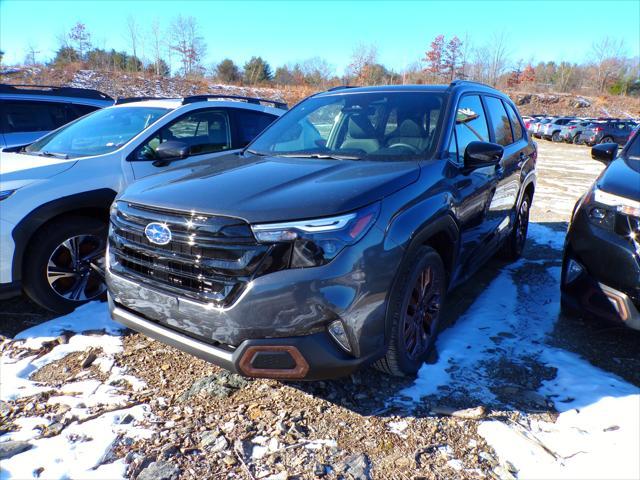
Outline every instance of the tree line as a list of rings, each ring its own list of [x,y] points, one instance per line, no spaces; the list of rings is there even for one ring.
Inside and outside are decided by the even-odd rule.
[[[241,65],[228,58],[206,67],[207,46],[202,36],[198,22],[194,17],[178,15],[163,29],[157,20],[143,28],[133,16],[127,19],[125,37],[129,48],[123,51],[97,46],[85,24],[78,22],[67,32],[58,36],[58,47],[53,58],[47,64],[60,69],[75,63],[89,69],[125,72],[138,72],[160,76],[175,75],[192,78],[208,77],[223,83],[255,85],[305,85],[322,88],[339,84],[368,85],[417,83],[446,83],[456,78],[474,80],[502,88],[506,87],[573,92],[583,89],[595,93],[629,94],[640,95],[639,64],[638,58],[628,58],[623,41],[606,37],[592,44],[586,61],[581,63],[566,61],[537,62],[512,59],[507,34],[496,34],[485,45],[476,45],[468,35],[464,37],[438,35],[425,47],[424,56],[399,71],[386,67],[379,59],[378,49],[373,45],[358,45],[353,49],[349,64],[342,75],[338,75],[325,58],[317,57],[272,68],[268,61],[260,56],[254,56]],[[28,65],[38,64],[37,51],[33,46],[28,46],[24,61]]]

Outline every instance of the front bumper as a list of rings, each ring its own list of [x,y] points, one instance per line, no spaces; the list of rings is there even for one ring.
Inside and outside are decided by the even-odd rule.
[[[565,306],[577,311],[625,325],[640,331],[640,259],[629,241],[614,232],[591,224],[585,211],[590,207],[582,207],[576,212],[566,238],[561,281],[562,301]],[[571,261],[578,265],[579,274],[569,275],[568,270]]]
[[[201,356],[226,368],[246,374],[251,374],[239,368],[239,357],[217,357],[192,348],[193,341],[235,352],[252,345],[283,346],[300,343],[300,352],[308,364],[308,372],[302,378],[309,379],[341,376],[384,355],[386,344],[386,315],[387,297],[403,254],[401,247],[394,246],[388,251],[384,244],[384,232],[375,227],[355,245],[347,247],[331,262],[320,267],[282,270],[253,278],[234,302],[226,307],[190,300],[168,285],[152,284],[142,278],[129,278],[113,271],[110,255],[106,278],[111,300],[113,317],[137,330],[151,332],[150,325],[154,325],[163,339],[168,331],[178,333],[181,339],[192,339],[188,342],[171,340],[177,347]],[[341,322],[349,345],[348,352],[341,349],[328,333],[329,327],[337,321]],[[132,324],[130,314],[141,321]],[[121,312],[130,312],[128,317]]]
[[[376,360],[381,355],[370,355],[365,357],[355,358],[342,351],[325,332],[296,337],[270,338],[245,340],[234,348],[218,344],[213,344],[188,335],[180,331],[147,319],[115,303],[109,295],[109,307],[112,318],[122,324],[145,335],[228,370],[246,376],[301,380],[314,380],[336,378],[349,375],[356,370]]]

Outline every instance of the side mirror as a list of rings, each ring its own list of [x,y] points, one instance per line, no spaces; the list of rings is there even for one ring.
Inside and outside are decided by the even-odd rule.
[[[190,152],[190,147],[186,143],[178,141],[167,141],[160,144],[155,151],[156,159],[162,161],[173,160],[177,160],[184,159],[188,157]]]
[[[595,146],[591,149],[591,153],[592,159],[597,160],[607,165],[608,165],[616,158],[618,150],[618,145],[615,143],[605,143],[603,144],[599,144]]]
[[[502,158],[504,151],[503,147],[497,144],[486,142],[475,141],[468,144],[464,153],[464,167],[467,169],[473,169],[490,166],[494,166],[498,164]]]

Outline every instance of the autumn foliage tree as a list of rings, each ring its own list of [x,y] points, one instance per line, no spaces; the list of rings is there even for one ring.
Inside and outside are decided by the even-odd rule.
[[[430,49],[425,52],[425,57],[423,60],[426,64],[425,72],[435,81],[451,81],[457,76],[463,56],[462,48],[464,43],[455,35],[448,42],[443,34],[435,37],[430,45]]]

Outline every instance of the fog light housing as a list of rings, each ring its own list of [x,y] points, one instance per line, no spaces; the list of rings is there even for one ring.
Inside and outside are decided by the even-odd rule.
[[[591,209],[590,214],[591,217],[597,220],[601,220],[605,219],[607,215],[607,211],[604,209],[599,207],[595,207]]]
[[[576,261],[572,259],[569,259],[566,269],[565,276],[565,284],[571,283],[577,279],[584,271],[584,267]]]
[[[353,352],[345,329],[343,323],[339,320],[337,320],[328,325],[328,331],[330,335],[342,349],[349,353]]]

